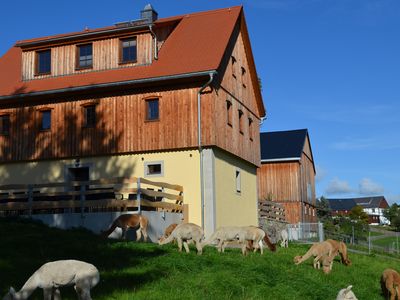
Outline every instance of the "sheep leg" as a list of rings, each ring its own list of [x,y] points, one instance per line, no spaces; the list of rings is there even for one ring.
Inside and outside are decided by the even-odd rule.
[[[59,289],[58,288],[54,288],[53,291],[53,300],[61,300],[61,294]]]
[[[188,253],[190,252],[188,244],[186,240],[184,242],[183,240],[183,245],[187,254]]]
[[[224,241],[221,239],[220,238],[218,245],[217,246],[218,252],[225,252],[223,251],[224,249],[223,250]]]
[[[183,251],[182,250],[182,238],[178,237],[177,240],[179,252]]]
[[[43,290],[44,300],[52,300],[52,295],[53,291],[51,287],[49,288],[44,288]]]
[[[142,234],[141,233],[141,229],[139,228],[136,232],[136,241],[140,241],[141,239]]]
[[[202,247],[201,240],[196,240],[198,241],[194,241],[197,251],[197,254],[200,255],[202,254]]]

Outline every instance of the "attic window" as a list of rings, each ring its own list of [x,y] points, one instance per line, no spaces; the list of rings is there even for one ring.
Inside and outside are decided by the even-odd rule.
[[[242,110],[238,110],[239,126],[239,131],[242,135],[243,133],[243,112]]]
[[[242,81],[242,85],[245,89],[246,87],[246,69],[243,67],[241,67],[241,73],[242,77],[241,75]]]
[[[1,115],[0,118],[0,135],[9,135],[10,131],[10,115],[6,114],[7,115]]]
[[[77,68],[80,69],[88,68],[92,68],[93,62],[93,49],[92,44],[87,44],[83,45],[78,45],[77,48]]]
[[[235,70],[236,66],[236,62],[237,62],[236,58],[233,56],[231,56],[231,60],[232,74],[233,77],[236,78]]]
[[[227,124],[231,126],[232,126],[232,105],[231,101],[227,100],[226,102],[227,106]]]
[[[48,50],[40,51],[36,52],[36,74],[38,75],[42,75],[51,74],[51,51],[49,48]]]
[[[136,37],[132,38],[126,39],[121,39],[120,46],[120,63],[129,63],[136,62],[137,60],[137,44]]]

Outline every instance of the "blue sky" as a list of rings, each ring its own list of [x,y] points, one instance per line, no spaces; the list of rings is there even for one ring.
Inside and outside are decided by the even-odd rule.
[[[351,196],[384,195],[391,203],[400,201],[400,0],[220,0],[200,1],[154,0],[150,2],[158,12],[160,17],[164,17],[243,4],[258,72],[262,81],[264,101],[269,115],[262,127],[262,131],[271,131],[309,128],[315,162],[317,166],[316,196],[341,197]],[[140,11],[149,1],[136,0],[100,1],[96,0],[42,1],[14,1],[3,2],[0,14],[0,56],[18,40],[68,32],[111,25],[116,22],[137,19]]]

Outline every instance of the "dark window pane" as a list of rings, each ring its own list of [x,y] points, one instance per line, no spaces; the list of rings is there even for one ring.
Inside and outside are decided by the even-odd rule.
[[[37,70],[39,74],[48,73],[52,72],[51,71],[51,51],[49,50],[45,50],[47,51],[42,51],[37,53],[38,57],[37,62],[38,62],[38,66]]]
[[[136,61],[137,57],[136,44],[136,39],[128,39],[130,40],[126,40],[122,41],[122,62]]]
[[[155,174],[161,174],[161,164],[156,164],[152,165],[148,165],[148,175]]]
[[[9,134],[10,126],[10,119],[9,115],[2,115],[4,116],[0,116],[0,134],[7,135]]]
[[[159,118],[159,100],[157,99],[153,99],[155,100],[147,100],[147,120],[158,120]]]
[[[51,127],[51,111],[49,110],[47,111],[42,111],[41,114],[41,129],[44,130],[49,130]]]
[[[91,67],[92,65],[92,44],[88,44],[86,45],[78,46],[79,52],[79,58],[78,67],[82,68]]]
[[[96,114],[95,107],[96,106],[93,105],[85,107],[85,126],[88,127],[95,127],[96,121]]]

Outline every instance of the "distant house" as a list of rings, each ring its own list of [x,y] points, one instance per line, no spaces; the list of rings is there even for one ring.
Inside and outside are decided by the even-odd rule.
[[[282,204],[285,208],[286,221],[289,223],[308,222],[316,222],[315,177],[315,168],[308,131],[307,129],[286,131],[260,133],[261,159],[261,167],[257,170],[258,188],[258,193],[259,199],[269,199]]]
[[[343,215],[348,215],[353,207],[358,205],[362,207],[364,212],[368,214],[369,220],[369,224],[374,225],[385,224],[389,224],[389,222],[383,215],[383,210],[389,207],[389,206],[384,196],[377,196],[373,197],[350,198],[344,199],[327,199],[332,212],[332,216]]]

